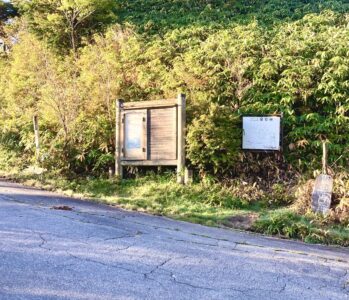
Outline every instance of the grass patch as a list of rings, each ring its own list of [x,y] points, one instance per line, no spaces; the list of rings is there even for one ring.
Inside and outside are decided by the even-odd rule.
[[[253,225],[251,229],[256,232],[270,235],[274,235],[285,238],[299,239],[305,242],[311,243],[339,245],[349,247],[349,228],[338,224],[324,224],[325,218],[320,217],[313,214],[309,214],[305,216],[299,215],[288,209],[282,209],[278,210],[265,212]]]

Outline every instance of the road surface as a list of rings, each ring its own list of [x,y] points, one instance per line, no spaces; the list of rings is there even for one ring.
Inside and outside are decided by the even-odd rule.
[[[207,227],[175,221],[166,218],[125,211],[115,208],[74,199],[0,180],[0,299],[190,299],[349,299],[349,249],[325,247],[275,239],[239,232]],[[52,206],[65,206],[73,207],[72,211],[52,209]]]

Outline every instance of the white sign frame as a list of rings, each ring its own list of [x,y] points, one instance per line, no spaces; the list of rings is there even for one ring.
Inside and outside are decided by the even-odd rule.
[[[139,110],[134,110],[126,111],[122,113],[122,121],[123,125],[121,130],[122,150],[123,158],[126,158],[128,160],[144,160],[147,155],[147,136],[146,132],[147,124],[147,110],[141,109]]]
[[[282,151],[282,133],[283,129],[282,122],[282,115],[271,115],[249,116],[247,115],[242,117],[242,129],[243,133],[242,142],[242,149],[248,151],[258,151],[269,152]]]

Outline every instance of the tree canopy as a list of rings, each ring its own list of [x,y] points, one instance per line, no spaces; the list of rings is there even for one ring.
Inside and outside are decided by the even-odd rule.
[[[12,1],[27,21],[31,30],[39,37],[55,48],[62,52],[66,52],[68,48],[76,52],[77,48],[81,46],[84,40],[89,38],[95,33],[103,31],[105,28],[116,20],[115,10],[116,4],[116,0],[33,0],[29,1],[17,0]]]

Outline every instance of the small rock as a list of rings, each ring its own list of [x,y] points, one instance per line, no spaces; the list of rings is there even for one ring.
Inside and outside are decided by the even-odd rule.
[[[54,206],[50,209],[58,210],[71,211],[74,209],[72,207],[66,206]]]

